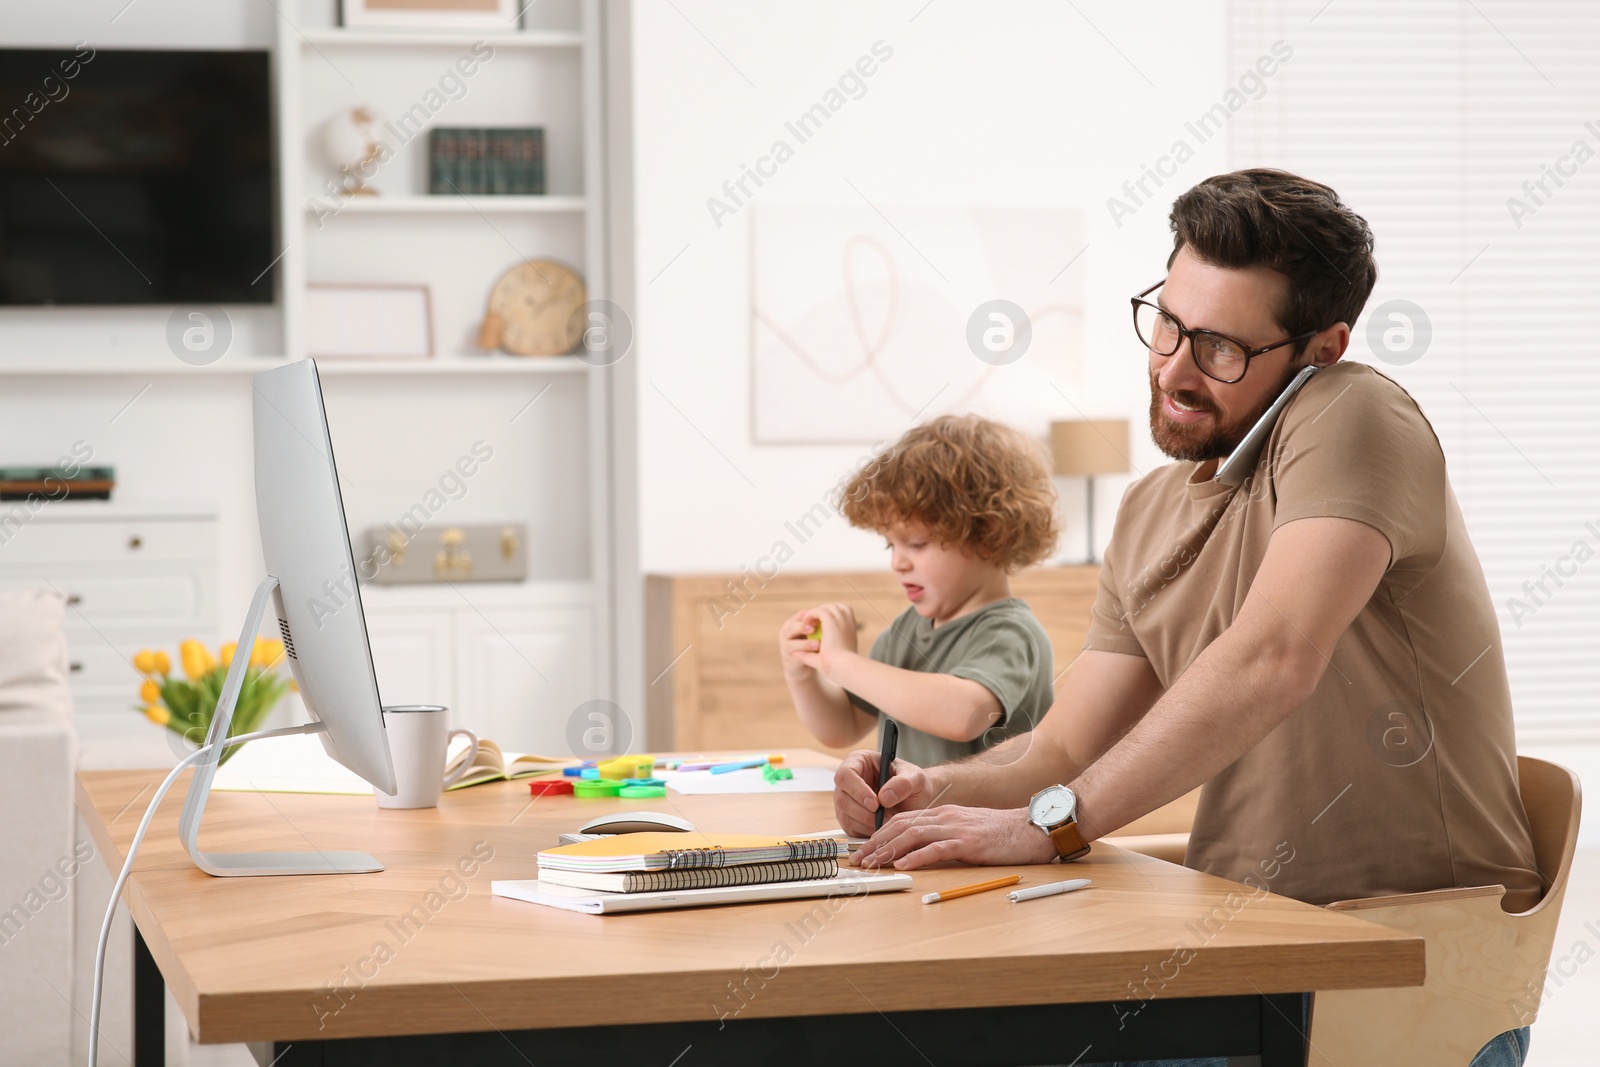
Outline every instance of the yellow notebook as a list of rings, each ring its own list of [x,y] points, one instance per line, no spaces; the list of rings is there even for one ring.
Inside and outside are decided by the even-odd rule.
[[[537,857],[541,869],[598,872],[667,870],[818,859],[848,855],[848,848],[840,841],[828,839],[800,840],[758,835],[689,833],[677,832],[647,832],[615,835],[541,851]]]

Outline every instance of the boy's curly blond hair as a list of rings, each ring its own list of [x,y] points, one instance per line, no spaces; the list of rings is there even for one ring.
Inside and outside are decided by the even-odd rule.
[[[1008,426],[973,415],[945,415],[910,430],[888,450],[850,477],[840,490],[840,510],[853,526],[882,533],[899,523],[914,522],[926,527],[936,541],[961,546],[1010,573],[1046,558],[1054,551],[1060,532],[1056,513],[1057,497],[1043,444]]]

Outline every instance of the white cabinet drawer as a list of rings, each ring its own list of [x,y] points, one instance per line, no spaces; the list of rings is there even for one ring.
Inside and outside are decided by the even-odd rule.
[[[440,704],[452,709],[452,725],[459,725],[459,714],[455,708],[452,617],[448,612],[431,614],[372,612],[366,612],[368,632],[381,701],[386,705],[419,704]]]
[[[130,641],[113,644],[91,631],[69,634],[68,644],[69,678],[76,699],[122,699],[127,707],[138,703],[138,690],[142,678],[131,662],[132,656],[142,648],[151,646]]]
[[[133,658],[140,649],[164,650],[168,653],[174,673],[182,677],[178,648],[180,641],[187,637],[199,637],[214,654],[217,647],[210,634],[147,629],[131,630],[110,629],[97,631],[85,628],[68,632],[69,677],[75,701],[108,700],[130,707],[138,703],[138,690],[143,677],[132,664]]]
[[[65,622],[70,631],[128,625],[190,627],[209,626],[213,615],[210,588],[200,572],[149,569],[127,574],[99,573],[77,569],[28,571],[0,569],[0,590],[7,591],[52,586],[66,596],[70,605]]]
[[[6,508],[0,506],[0,565],[73,562],[126,563],[141,561],[208,561],[217,559],[216,523],[209,521],[159,519],[141,520],[50,522],[48,507],[19,526],[6,522]],[[68,507],[68,503],[55,503],[49,507]]]
[[[77,734],[78,764],[81,769],[106,769],[170,767],[191,750],[177,733],[151,722],[125,702],[81,700],[75,697],[74,726]],[[127,817],[137,817],[136,809]]]
[[[463,612],[458,615],[459,681],[459,708],[453,720],[496,740],[506,749],[559,756],[572,755],[568,726],[579,705],[598,696],[592,614],[586,606],[517,611]],[[636,742],[642,744],[642,733],[635,731]]]

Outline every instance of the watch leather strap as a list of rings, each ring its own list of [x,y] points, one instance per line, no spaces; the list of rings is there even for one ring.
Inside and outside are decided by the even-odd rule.
[[[1063,861],[1071,861],[1082,857],[1090,851],[1090,846],[1085,841],[1075,821],[1069,821],[1047,832],[1059,855]]]

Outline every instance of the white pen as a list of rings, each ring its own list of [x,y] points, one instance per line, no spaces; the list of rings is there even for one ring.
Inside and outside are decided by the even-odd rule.
[[[1010,901],[1017,902],[1074,891],[1085,887],[1091,884],[1091,879],[1074,879],[1065,881],[1043,885],[1015,891],[1008,894]]]

